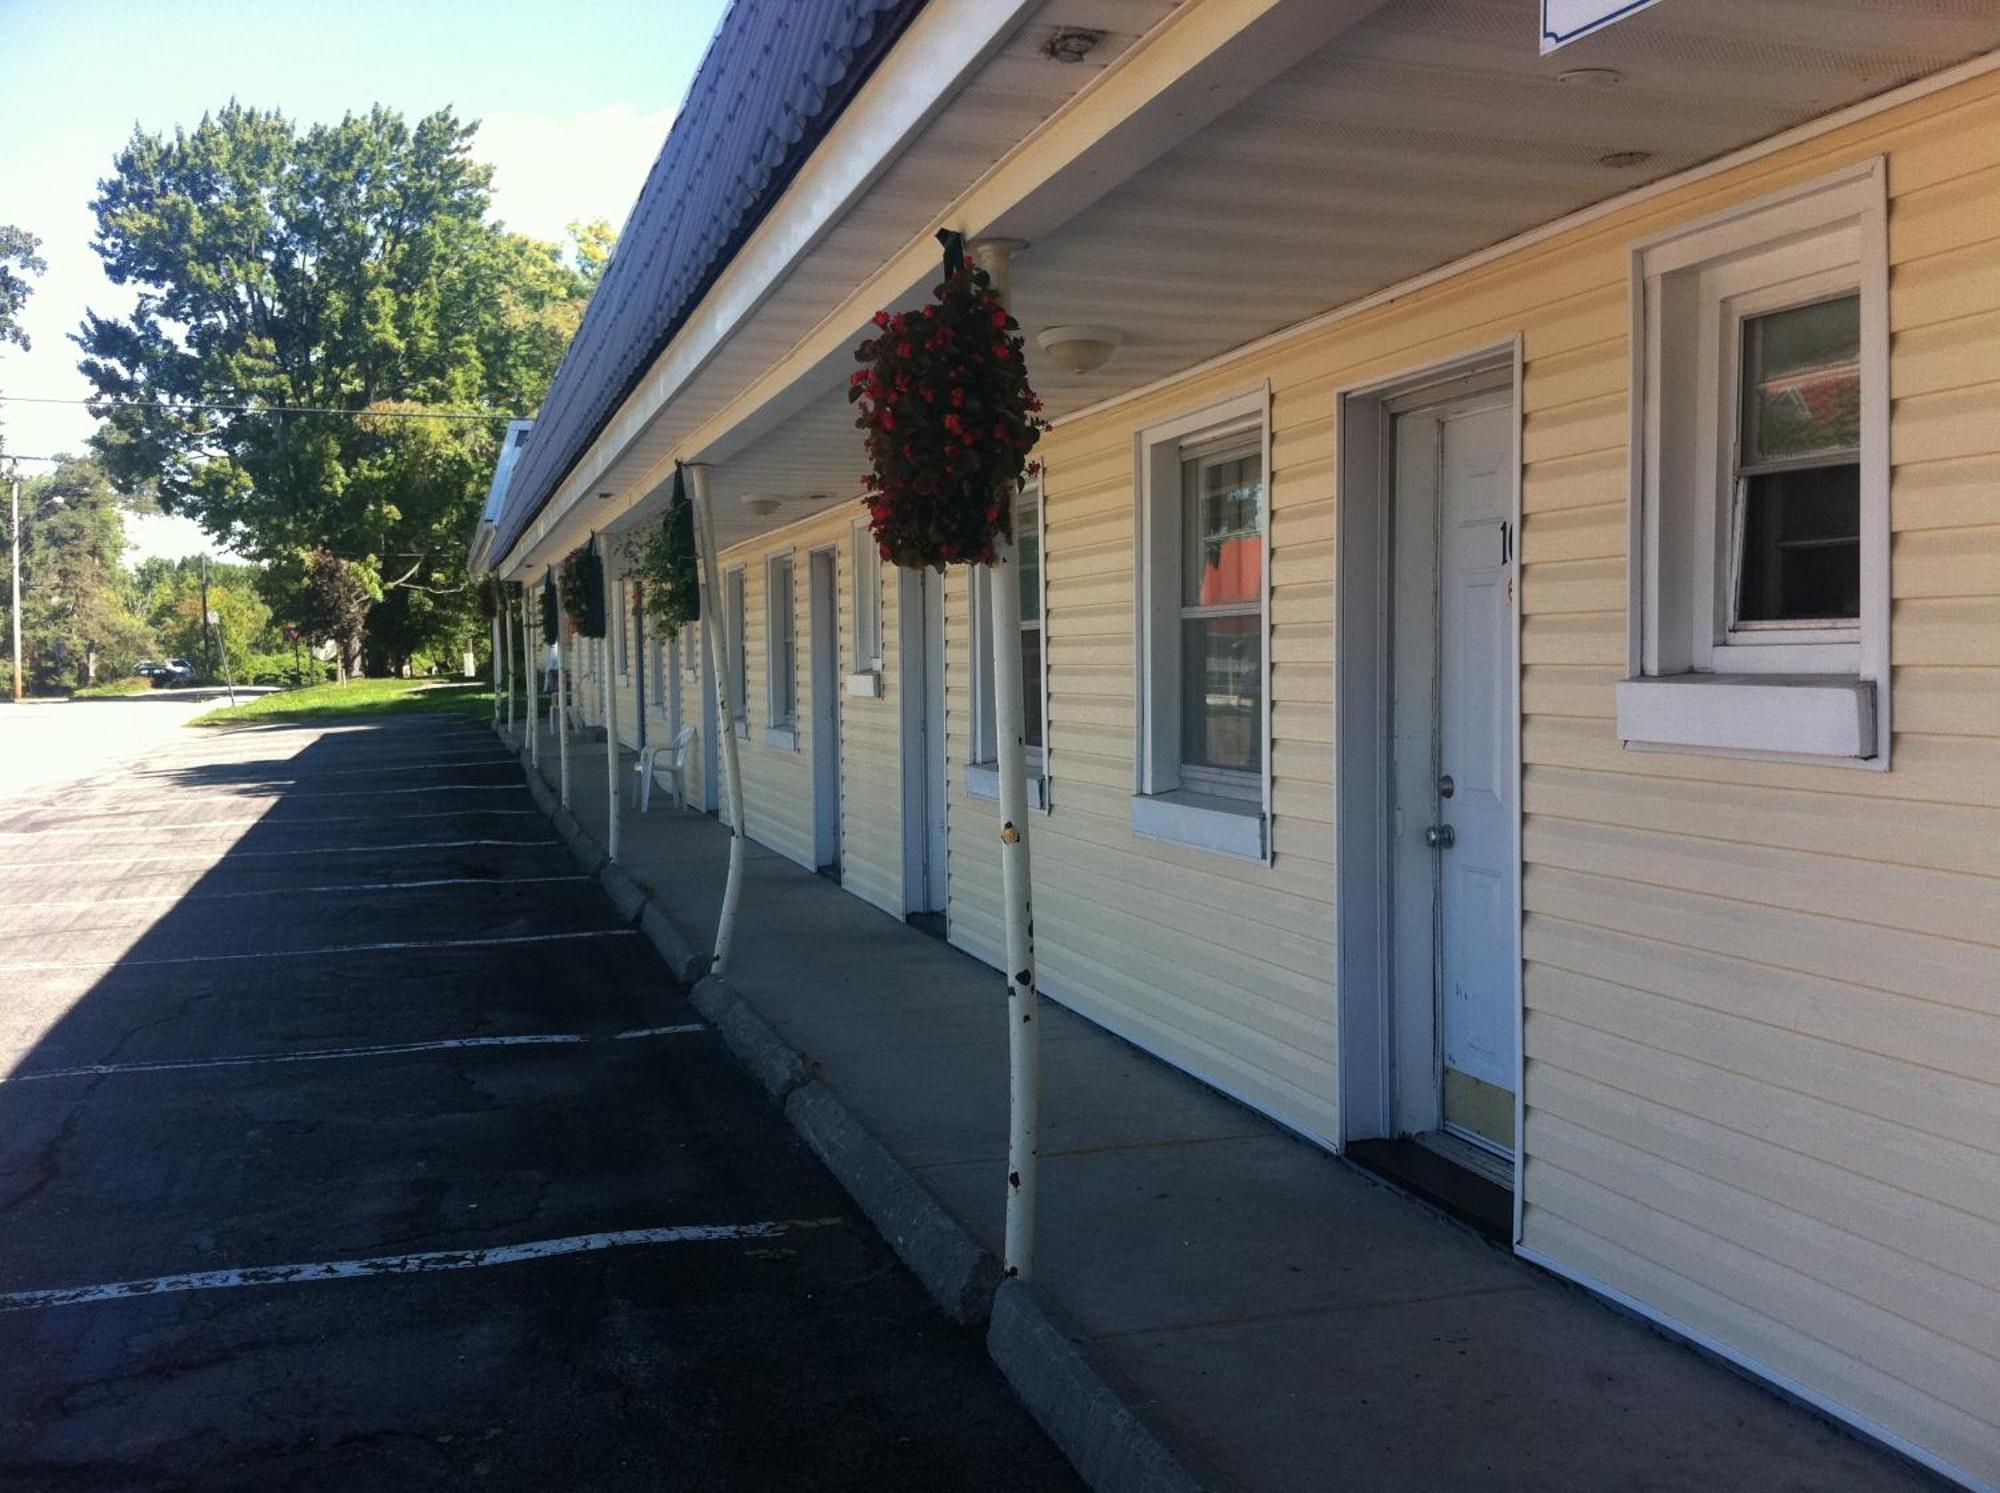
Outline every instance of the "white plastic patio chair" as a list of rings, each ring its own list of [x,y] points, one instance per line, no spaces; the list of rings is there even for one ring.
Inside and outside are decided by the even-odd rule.
[[[696,735],[695,728],[690,725],[682,728],[669,743],[648,746],[640,753],[636,768],[639,792],[639,810],[643,813],[649,809],[651,793],[657,779],[666,788],[675,807],[686,807],[682,776],[689,748]]]

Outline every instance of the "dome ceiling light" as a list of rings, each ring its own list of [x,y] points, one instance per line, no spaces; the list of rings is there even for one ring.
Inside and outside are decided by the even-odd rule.
[[[1060,368],[1072,373],[1088,373],[1102,366],[1123,341],[1122,333],[1113,328],[1099,325],[1077,324],[1045,328],[1036,335],[1038,344]]]

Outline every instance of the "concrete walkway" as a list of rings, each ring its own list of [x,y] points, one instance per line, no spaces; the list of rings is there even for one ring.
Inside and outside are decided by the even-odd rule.
[[[1001,976],[752,842],[732,969],[698,986],[695,1004],[718,1024],[945,1309],[967,1319],[991,1313],[989,1347],[1018,1392],[1095,1488],[1459,1490],[1544,1489],[1860,1490],[1938,1487],[1932,1478],[1496,1247],[1065,1010],[1045,1002],[1042,1200],[1036,1281],[995,1288],[1005,1186],[1006,1048]],[[641,817],[625,798],[620,866],[605,884],[670,957],[696,964],[712,942],[729,836],[712,818],[660,807]],[[586,860],[601,860],[607,810],[602,741],[572,757],[574,815],[556,819]],[[543,775],[555,780],[554,741],[544,736]]]

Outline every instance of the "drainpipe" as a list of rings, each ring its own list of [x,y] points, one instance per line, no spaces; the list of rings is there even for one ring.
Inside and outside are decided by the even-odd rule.
[[[988,569],[989,619],[1000,802],[1000,853],[1004,914],[1009,1043],[1009,1161],[1003,1261],[1007,1275],[1024,1279],[1031,1275],[1037,1203],[1038,1117],[1040,1098],[1039,1032],[1033,943],[1028,811],[1025,764],[1020,595],[1012,540],[1003,540],[995,546],[995,561]],[[991,240],[971,245],[971,252],[1004,305],[1011,299],[1010,257],[1023,244],[1013,240]]]
[[[526,752],[530,767],[538,770],[540,734],[537,655],[532,640],[533,626],[531,619],[538,609],[530,603],[526,582],[523,582],[521,615],[523,659],[525,676],[525,702],[528,738]]]
[[[571,697],[570,662],[564,655],[562,644],[565,614],[562,603],[560,574],[552,568],[557,602],[557,627],[555,641],[557,672],[557,693],[556,697],[560,802],[565,809],[570,805],[569,741]]]
[[[608,858],[616,862],[619,848],[620,796],[618,778],[619,762],[614,681],[614,665],[619,621],[613,601],[614,596],[610,544],[606,541],[600,571],[605,620],[603,647],[602,690],[606,735],[608,818],[606,849]]]
[[[720,974],[726,969],[741,892],[745,850],[745,817],[729,679],[730,639],[728,635],[729,619],[715,597],[721,573],[714,538],[707,465],[693,462],[684,468],[691,486],[701,557],[701,603],[708,660],[715,683],[717,702],[717,734],[732,833],[725,888],[710,972]]]
[[[510,595],[502,599],[505,620],[501,629],[505,642],[506,662],[505,679],[506,701],[506,727],[511,742],[514,725],[514,683],[512,611],[513,603]]]

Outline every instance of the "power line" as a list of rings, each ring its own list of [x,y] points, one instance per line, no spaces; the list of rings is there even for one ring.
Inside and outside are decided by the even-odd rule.
[[[0,394],[0,402],[77,406],[114,410],[129,409],[180,412],[206,411],[261,415],[306,415],[419,419],[505,421],[526,418],[505,412],[354,409],[322,407],[302,407],[195,402],[81,399]]]

